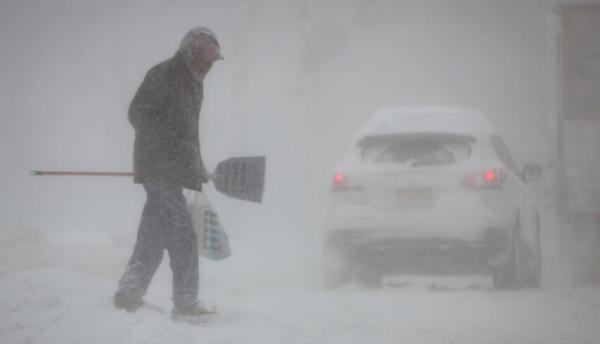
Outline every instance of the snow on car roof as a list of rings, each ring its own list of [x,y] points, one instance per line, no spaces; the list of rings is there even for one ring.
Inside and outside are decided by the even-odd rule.
[[[363,128],[359,133],[357,139],[360,140],[367,136],[395,134],[400,133],[445,133],[468,134],[476,136],[483,134],[491,134],[496,132],[490,122],[480,112],[473,110],[460,108],[440,107],[393,107],[380,109],[375,115]]]

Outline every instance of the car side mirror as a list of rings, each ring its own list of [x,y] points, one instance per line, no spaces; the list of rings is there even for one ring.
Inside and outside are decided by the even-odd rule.
[[[522,179],[527,183],[533,182],[538,180],[541,179],[542,175],[542,168],[540,165],[536,164],[527,164],[523,166],[522,177]]]

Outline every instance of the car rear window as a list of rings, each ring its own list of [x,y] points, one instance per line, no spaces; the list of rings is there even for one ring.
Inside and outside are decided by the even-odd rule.
[[[395,134],[368,136],[361,140],[358,145],[362,162],[389,163],[409,164],[414,167],[422,167],[436,165],[441,165],[454,164],[466,160],[471,156],[473,143],[476,141],[472,136],[455,134],[439,133],[412,133],[408,134]]]

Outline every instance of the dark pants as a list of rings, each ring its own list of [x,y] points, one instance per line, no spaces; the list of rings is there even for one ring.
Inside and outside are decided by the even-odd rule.
[[[197,301],[199,278],[197,241],[196,236],[181,188],[173,185],[161,182],[153,182],[143,184],[147,194],[147,201],[144,208],[133,253],[118,287],[117,293],[133,298],[140,299],[145,295],[151,280],[161,262],[165,248],[170,256],[170,264],[173,275],[173,295],[172,299],[176,307],[190,305]]]

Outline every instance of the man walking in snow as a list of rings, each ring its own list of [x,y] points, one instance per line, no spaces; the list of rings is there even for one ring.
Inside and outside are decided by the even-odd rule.
[[[210,180],[201,158],[199,140],[199,114],[203,97],[203,80],[215,61],[222,59],[219,43],[214,33],[207,28],[199,27],[189,31],[183,39],[177,52],[173,57],[155,66],[147,73],[130,106],[128,116],[130,122],[135,129],[134,166],[135,182],[142,184],[147,194],[147,201],[143,211],[133,252],[113,299],[116,308],[134,311],[143,306],[143,297],[162,259],[164,250],[168,251],[173,277],[173,319],[199,318],[210,312],[198,301],[198,287],[199,281],[197,239],[182,191],[183,188],[201,191],[202,185]]]

